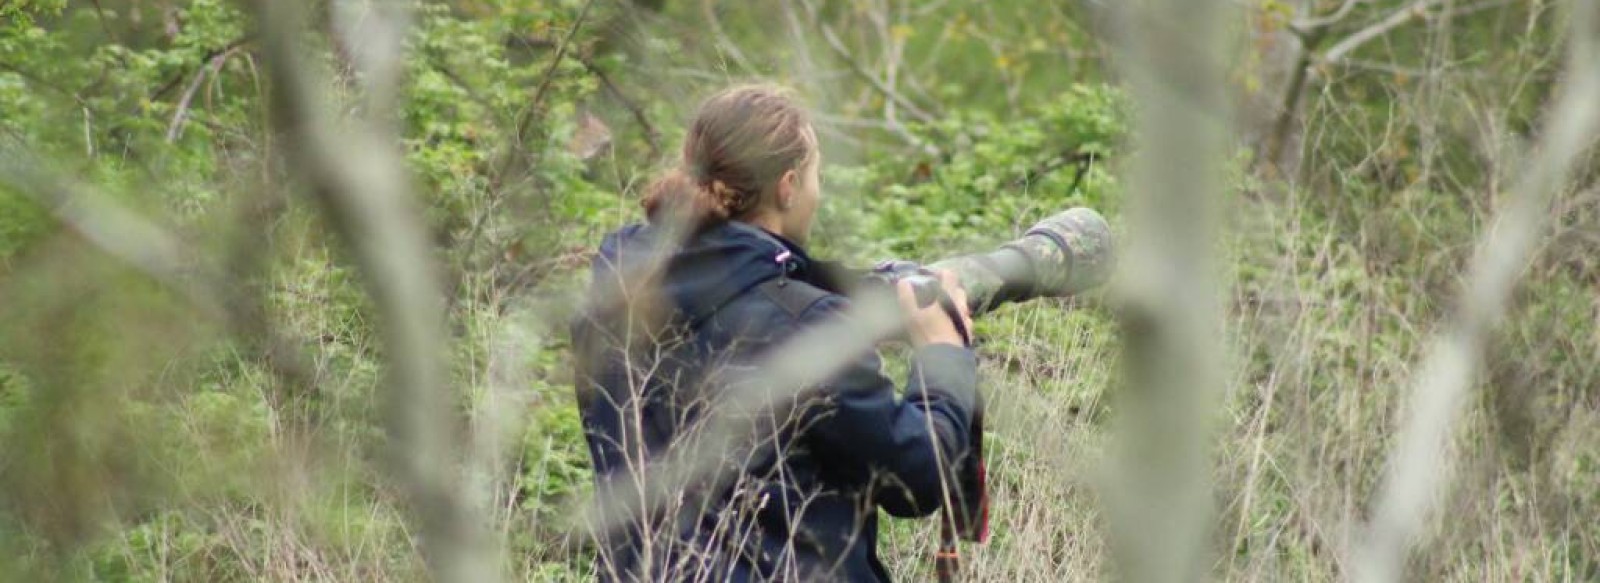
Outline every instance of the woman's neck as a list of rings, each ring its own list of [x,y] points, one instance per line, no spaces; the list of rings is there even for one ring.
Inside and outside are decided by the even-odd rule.
[[[768,232],[783,237],[789,236],[783,232],[783,222],[779,217],[772,213],[760,213],[756,215],[742,219],[746,223],[759,227]]]

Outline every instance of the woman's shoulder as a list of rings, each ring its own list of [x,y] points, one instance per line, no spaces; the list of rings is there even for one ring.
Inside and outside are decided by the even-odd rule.
[[[776,305],[796,321],[804,320],[810,315],[824,310],[829,311],[846,303],[846,299],[842,296],[803,281],[779,278],[765,282],[755,288],[756,293]]]

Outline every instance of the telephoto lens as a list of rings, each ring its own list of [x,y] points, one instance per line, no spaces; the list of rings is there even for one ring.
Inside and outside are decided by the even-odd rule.
[[[966,290],[970,312],[975,317],[1005,303],[1025,301],[1041,297],[1062,297],[1075,295],[1103,284],[1109,277],[1113,263],[1114,241],[1109,225],[1100,214],[1089,208],[1076,207],[1046,218],[1028,229],[1022,237],[991,252],[961,256],[939,261],[926,267],[931,270],[947,270],[953,272]]]

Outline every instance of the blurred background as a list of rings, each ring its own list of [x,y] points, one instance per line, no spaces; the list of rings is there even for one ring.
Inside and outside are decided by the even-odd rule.
[[[866,265],[884,258],[930,260],[1011,240],[1035,220],[1070,206],[1093,206],[1119,226],[1126,203],[1140,109],[1116,58],[1125,42],[1183,47],[1191,24],[1174,15],[1126,36],[1104,2],[1006,0],[477,0],[382,3],[369,0],[0,0],[0,396],[0,581],[407,581],[429,578],[426,531],[452,522],[407,510],[407,483],[432,472],[463,484],[456,505],[510,581],[590,580],[593,545],[568,527],[591,484],[573,393],[565,328],[590,254],[604,232],[641,219],[639,190],[676,159],[684,125],[700,98],[731,83],[763,79],[794,87],[815,113],[824,152],[824,206],[814,254]],[[1473,250],[1523,170],[1562,80],[1573,0],[1238,0],[1228,3],[1225,92],[1230,126],[1219,217],[1221,387],[1208,430],[1210,502],[1197,578],[1326,581],[1347,577],[1428,338],[1445,327]],[[1408,581],[1600,581],[1600,168],[1586,151],[1543,213],[1547,224],[1486,347],[1449,442],[1449,478],[1405,560]],[[963,555],[972,580],[1103,580],[1114,568],[1100,483],[1118,403],[1122,329],[1107,303],[1088,299],[1009,305],[981,322],[995,538]],[[417,219],[421,281],[437,289],[438,385],[389,395],[395,308],[361,232],[388,217],[340,205],[340,188],[393,184],[391,204]],[[883,557],[901,580],[927,579],[935,522],[889,521]],[[407,402],[442,420],[428,457],[405,458]],[[332,140],[314,149],[324,117],[370,129],[375,142]],[[318,116],[295,112],[300,88],[320,96]],[[369,161],[365,142],[396,155],[394,166]],[[274,28],[274,3],[302,8]],[[368,170],[400,169],[385,183]]]

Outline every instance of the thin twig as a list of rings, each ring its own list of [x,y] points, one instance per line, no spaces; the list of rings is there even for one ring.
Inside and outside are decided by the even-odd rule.
[[[691,485],[715,484],[729,478],[725,459],[741,459],[741,451],[762,440],[760,419],[785,419],[803,391],[819,384],[903,329],[905,322],[892,297],[886,295],[858,298],[848,310],[829,322],[798,332],[749,369],[752,374],[726,383],[738,388],[721,397],[694,434],[677,438],[674,447],[662,456],[663,462],[644,476],[624,475],[599,487],[585,514],[575,517],[571,529],[588,531],[593,535],[610,532],[638,516],[654,513]]]
[[[431,67],[464,91],[471,100],[487,111],[495,111],[496,106],[492,103],[475,87],[445,62],[442,56],[430,52],[424,56]]]
[[[99,24],[106,35],[106,41],[120,43],[120,39],[111,29],[107,21],[106,13],[102,5],[101,0],[93,0],[92,4],[94,6]]]
[[[624,92],[613,81],[610,76],[590,58],[574,53],[574,57],[593,75],[601,82],[602,87],[629,112],[643,131],[647,146],[650,150],[652,159],[659,157],[661,153],[661,138],[660,134],[645,112],[642,105]]]
[[[922,108],[895,90],[867,69],[851,55],[850,51],[837,34],[821,17],[819,10],[815,4],[809,0],[803,0],[801,3],[816,27],[822,32],[824,39],[837,56],[843,60],[856,75],[867,81],[869,85],[887,98],[894,101],[908,113],[922,123],[931,123],[938,118]]]
[[[627,110],[644,133],[647,144],[652,153],[652,157],[660,155],[661,149],[661,134],[646,112],[643,104],[637,99],[625,92],[601,66],[591,56],[578,52],[569,52],[567,56],[580,64],[601,83],[602,89],[609,94]],[[559,43],[544,38],[524,36],[515,36],[510,40],[529,47],[554,48]],[[435,67],[457,84],[466,87],[465,81],[441,63],[435,61]]]
[[[565,57],[573,40],[582,27],[595,0],[587,0],[564,37],[556,47],[556,53],[545,70],[542,78],[527,106],[520,110],[516,118],[515,127],[503,159],[490,179],[489,191],[492,195],[488,207],[492,209],[498,206],[500,200],[503,196],[504,188],[525,152],[524,144],[531,138],[528,134],[533,125],[533,120],[538,113],[544,99],[553,83],[556,70]],[[475,232],[471,238],[477,238]]]
[[[701,8],[702,14],[715,40],[715,45],[720,52],[732,58],[735,63],[743,70],[748,72],[758,70],[753,63],[733,41],[729,38],[721,24],[715,5],[716,0],[701,0]]]
[[[537,113],[555,78],[555,71],[566,55],[575,37],[582,27],[590,11],[594,4],[594,0],[586,0],[568,31],[556,48],[556,52],[543,74],[541,81],[528,105],[519,116],[514,137],[519,145],[524,142],[533,118]]]
[[[1097,159],[1097,155],[1092,152],[1081,152],[1074,150],[1069,150],[1052,157],[1043,163],[1028,169],[1010,183],[1013,187],[1021,188],[1038,181],[1052,173],[1068,166],[1075,166],[1074,179],[1067,192],[1075,191],[1088,169]]]

